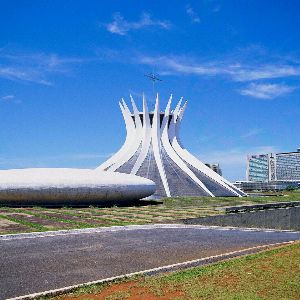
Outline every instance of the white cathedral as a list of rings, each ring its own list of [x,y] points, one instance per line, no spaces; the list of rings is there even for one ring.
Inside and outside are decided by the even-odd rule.
[[[156,191],[153,196],[154,198],[178,196],[209,196],[213,197],[218,196],[246,196],[246,194],[237,188],[231,183],[208,167],[184,148],[179,139],[179,131],[182,120],[187,104],[182,105],[182,97],[174,110],[171,110],[172,94],[169,100],[164,112],[160,112],[159,95],[157,94],[154,111],[149,112],[145,97],[143,97],[143,112],[139,111],[132,96],[130,95],[133,111],[131,112],[124,100],[119,103],[125,122],[127,133],[125,142],[119,151],[109,159],[99,166],[96,170],[109,171],[124,173],[141,176],[150,179],[156,183]]]
[[[184,148],[179,139],[179,129],[187,103],[181,106],[182,98],[172,112],[171,110],[172,95],[164,112],[160,111],[158,94],[157,96],[154,111],[149,113],[145,98],[143,98],[143,111],[139,112],[134,101],[131,96],[133,112],[131,112],[123,99],[120,106],[125,121],[127,132],[127,136],[124,144],[118,152],[96,169],[52,168],[39,168],[0,170],[0,205],[64,205],[68,204],[77,205],[96,205],[114,201],[118,203],[136,200],[150,196],[156,198],[178,196],[247,196],[242,191],[238,189],[195,157]]]

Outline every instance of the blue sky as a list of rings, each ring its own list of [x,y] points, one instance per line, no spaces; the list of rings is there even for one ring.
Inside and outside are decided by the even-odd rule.
[[[300,56],[299,19],[300,1],[253,1],[215,1],[211,0],[193,1],[33,1],[0,0],[0,169],[32,167],[95,167],[121,147],[125,137],[125,128],[118,103],[122,96],[128,101],[130,92],[141,109],[141,96],[144,91],[149,103],[152,99],[152,85],[143,75],[154,70],[164,80],[156,85],[156,90],[160,93],[162,106],[166,103],[171,92],[175,101],[182,96],[189,101],[182,126],[181,139],[186,148],[205,162],[220,162],[225,177],[231,180],[245,179],[246,154],[274,151],[295,151],[300,145]]]

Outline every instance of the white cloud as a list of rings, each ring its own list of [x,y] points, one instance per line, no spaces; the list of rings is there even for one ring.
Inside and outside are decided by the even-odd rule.
[[[235,80],[240,81],[247,81],[264,79],[283,78],[283,77],[298,76],[300,75],[300,68],[297,64],[296,66],[280,64],[276,64],[272,65],[268,65],[246,66],[241,66],[235,69],[229,70],[229,74],[231,74]]]
[[[262,130],[260,129],[253,128],[255,129],[251,129],[242,135],[241,134],[241,138],[247,138],[256,136],[262,132]]]
[[[284,64],[275,62],[272,64],[260,64],[254,63],[251,65],[240,62],[232,62],[232,60],[202,62],[199,62],[191,58],[171,56],[159,56],[155,57],[147,56],[140,56],[138,59],[139,63],[159,67],[161,74],[171,74],[175,75],[182,74],[192,74],[202,76],[228,76],[231,80],[236,81],[244,82],[256,80],[280,78],[296,76],[300,76],[300,64]]]
[[[23,67],[22,68],[18,67],[0,67],[0,78],[3,78],[15,81],[19,81],[32,82],[41,84],[46,85],[51,85],[51,82],[44,78],[46,76],[41,72],[43,71],[36,70],[30,67],[29,68]]]
[[[172,56],[159,56],[155,57],[147,56],[139,56],[139,62],[146,65],[157,66],[160,70],[166,74],[185,74],[208,75],[216,75],[222,72],[219,67],[212,64],[208,65],[204,64],[200,64],[189,62],[184,62],[185,59]]]
[[[0,99],[3,101],[10,101],[14,99],[16,97],[13,95],[5,95],[7,96],[2,96]]]
[[[120,13],[115,13],[113,17],[113,21],[111,23],[105,24],[106,29],[110,32],[114,34],[122,35],[126,35],[130,30],[136,30],[141,29],[147,27],[159,27],[163,29],[169,29],[171,26],[170,22],[166,21],[156,20],[152,19],[150,15],[146,13],[142,14],[140,18],[137,22],[132,22],[126,21]]]
[[[249,96],[261,99],[271,99],[287,94],[291,92],[295,89],[295,87],[291,87],[287,85],[283,84],[264,84],[252,83],[243,89],[239,91],[242,95]]]
[[[200,17],[198,15],[191,6],[191,5],[188,4],[186,7],[186,12],[190,19],[192,23],[200,23]]]
[[[84,61],[83,59],[67,57],[61,57],[56,54],[34,53],[28,53],[8,54],[2,49],[0,52],[0,78],[16,81],[31,82],[46,85],[50,85],[53,83],[47,78],[50,76],[58,73],[62,74],[66,74],[70,72],[72,65],[80,63]]]
[[[17,98],[16,100],[14,95],[8,95],[0,97],[0,102],[5,103],[9,103],[20,104],[22,101],[18,99]]]

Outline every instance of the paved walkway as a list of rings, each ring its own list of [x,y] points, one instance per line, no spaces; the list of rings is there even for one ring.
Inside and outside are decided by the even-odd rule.
[[[30,234],[17,235],[13,237],[0,237],[0,298],[4,299],[54,289],[86,282],[177,263],[262,245],[284,242],[300,239],[300,232],[260,231],[237,229],[229,229],[187,225],[150,225],[146,226],[133,226],[114,228],[106,228],[65,232]]]

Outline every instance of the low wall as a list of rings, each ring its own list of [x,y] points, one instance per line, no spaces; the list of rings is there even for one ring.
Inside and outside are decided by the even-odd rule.
[[[208,217],[197,218],[182,220],[183,223],[188,224],[210,225],[219,226],[245,227],[256,228],[268,228],[272,229],[293,230],[300,230],[300,206],[296,207],[285,208],[275,209],[267,209],[263,210],[246,212],[236,213],[231,213],[223,215],[212,216]]]

